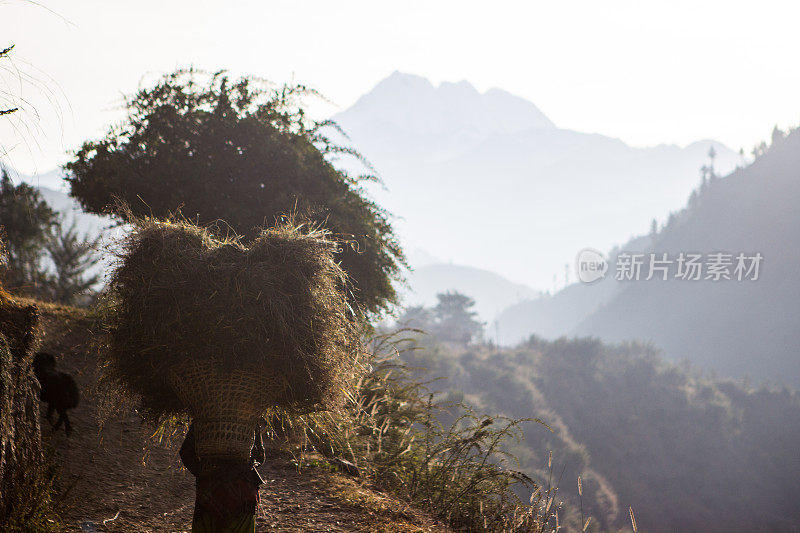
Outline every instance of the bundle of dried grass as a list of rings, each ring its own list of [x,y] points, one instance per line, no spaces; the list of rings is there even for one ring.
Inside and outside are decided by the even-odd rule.
[[[0,331],[6,338],[19,366],[27,370],[32,363],[36,340],[36,330],[39,319],[39,313],[36,307],[15,299],[0,286]]]
[[[13,298],[0,287],[0,524],[5,524],[13,531],[41,530],[39,524],[49,519],[49,486],[42,453],[39,413],[39,384],[34,376],[31,364],[36,346],[39,315],[37,308]]]
[[[107,335],[107,375],[127,392],[141,398],[145,416],[156,422],[172,415],[187,413],[207,429],[197,431],[221,442],[252,439],[252,422],[270,408],[314,410],[334,405],[346,392],[359,365],[359,343],[355,317],[345,298],[345,275],[332,258],[337,246],[323,231],[304,232],[290,223],[267,229],[247,248],[234,240],[217,240],[206,230],[187,223],[141,220],[125,243],[118,265],[109,283],[105,320]],[[245,443],[231,445],[242,453]]]

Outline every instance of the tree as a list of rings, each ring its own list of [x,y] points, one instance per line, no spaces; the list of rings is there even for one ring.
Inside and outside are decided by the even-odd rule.
[[[433,322],[433,316],[431,310],[423,306],[412,306],[405,309],[398,319],[398,325],[404,327],[417,329],[427,331]]]
[[[49,280],[49,286],[51,293],[51,298],[55,301],[69,305],[76,304],[82,296],[86,296],[100,280],[100,275],[88,273],[90,269],[99,262],[99,257],[93,253],[99,243],[100,238],[90,239],[85,236],[80,237],[77,232],[75,220],[68,227],[61,221],[46,247],[54,267],[54,273]]]
[[[754,147],[751,152],[754,158],[756,159],[763,155],[767,152],[769,147],[765,141],[762,141]]]
[[[483,334],[484,324],[477,319],[477,314],[473,309],[475,303],[473,299],[456,291],[450,291],[443,293],[437,294],[438,304],[432,309],[434,321],[432,332],[437,338],[443,341],[466,345],[481,338]]]
[[[673,228],[677,220],[677,216],[675,212],[670,212],[667,222],[666,227],[669,228]]]
[[[7,268],[4,274],[4,283],[8,289],[34,296],[43,296],[47,289],[46,275],[42,265],[42,261],[51,231],[57,223],[56,214],[47,204],[36,189],[24,183],[14,186],[6,170],[2,169],[0,180],[0,238],[5,243]]]
[[[697,190],[693,190],[690,195],[688,201],[688,207],[691,209],[695,208],[698,204],[699,199],[699,195]]]
[[[785,133],[781,130],[775,125],[772,132],[771,137],[771,146],[776,146],[780,144],[785,138]]]
[[[351,300],[367,313],[379,313],[397,301],[393,285],[406,261],[389,221],[389,214],[365,196],[363,182],[375,176],[354,177],[334,167],[331,160],[338,155],[349,154],[361,158],[354,150],[337,145],[321,132],[332,123],[309,121],[302,106],[303,97],[315,94],[301,85],[270,89],[258,80],[247,78],[231,81],[223,72],[208,76],[189,69],[162,77],[153,87],[142,89],[127,101],[128,118],[98,142],[86,142],[66,168],[72,194],[89,213],[111,212],[123,221],[125,210],[114,206],[115,198],[127,203],[132,215],[165,217],[180,210],[186,217],[204,226],[219,220],[246,240],[255,236],[259,228],[287,215],[327,228],[344,243],[339,258],[351,281]]]

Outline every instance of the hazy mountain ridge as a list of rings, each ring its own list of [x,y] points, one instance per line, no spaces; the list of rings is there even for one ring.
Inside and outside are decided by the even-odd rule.
[[[797,204],[800,197],[800,132],[796,131],[779,141],[748,167],[737,170],[726,177],[711,180],[688,206],[655,235],[634,240],[621,247],[624,251],[667,253],[673,259],[681,252],[748,254],[761,253],[764,257],[757,281],[654,281],[620,282],[614,280],[613,262],[606,279],[590,285],[574,284],[551,297],[520,303],[502,312],[499,319],[504,343],[515,343],[534,333],[551,339],[564,335],[589,335],[610,341],[637,339],[654,343],[670,360],[686,359],[699,369],[738,379],[748,377],[755,381],[800,386],[800,357],[796,349],[800,342],[800,280],[796,276],[796,265],[800,263],[800,253],[792,243],[797,243],[800,220]]]
[[[349,123],[392,125],[411,134],[426,131],[437,134],[450,134],[463,131],[472,131],[478,134],[519,131],[531,128],[555,128],[554,124],[533,104],[521,98],[499,89],[493,89],[481,94],[468,82],[449,83],[444,81],[437,89],[425,78],[396,71],[381,82],[337,118],[347,117]]]
[[[551,288],[553,274],[561,275],[578,250],[588,246],[605,249],[647,229],[652,218],[662,219],[681,206],[698,180],[698,171],[712,145],[717,152],[717,168],[727,173],[740,161],[739,155],[718,143],[702,140],[684,147],[666,145],[637,149],[609,136],[559,129],[532,103],[497,90],[481,94],[466,82],[434,86],[423,78],[395,72],[348,109],[334,117],[351,138],[351,142],[375,165],[387,188],[374,187],[369,190],[378,203],[399,217],[396,226],[406,248],[423,247],[457,263],[493,271],[507,278],[537,288]],[[502,94],[502,107],[490,104]],[[500,115],[491,119],[487,109]]]
[[[674,184],[666,175],[684,176],[685,183],[693,183],[710,144],[719,152],[718,163],[724,166],[739,157],[717,143],[703,140],[683,148],[666,145],[649,148],[632,148],[616,138],[558,129],[534,104],[496,88],[479,94],[468,82],[444,83],[437,88],[424,78],[395,72],[336,118],[352,136],[352,145],[362,150],[376,165],[386,181],[387,191],[372,190],[378,202],[399,217],[395,222],[407,249],[422,246],[460,266],[449,275],[422,272],[410,276],[412,294],[407,295],[405,303],[430,303],[436,292],[455,288],[476,299],[483,321],[492,322],[500,308],[537,297],[532,281],[544,279],[550,288],[553,272],[562,277],[566,260],[571,262],[576,251],[613,236],[620,241],[637,231],[628,214],[633,203],[641,221],[650,221],[658,207],[652,207],[653,198],[673,194]],[[48,192],[48,188],[66,189],[59,170],[23,179],[40,187],[49,203],[78,221],[79,232],[94,235],[109,221],[82,213],[75,202],[59,191]],[[500,326],[500,338],[512,340],[520,328]],[[626,206],[616,207],[622,190],[633,195]],[[468,268],[497,275],[465,275]],[[641,169],[658,168],[657,177]],[[565,232],[571,236],[566,243],[560,237]],[[443,279],[440,288],[429,281]],[[550,320],[557,326],[565,320]]]
[[[779,142],[747,168],[738,170],[726,178],[714,180],[678,222],[669,226],[657,235],[653,248],[673,256],[681,251],[761,253],[764,258],[757,281],[688,282],[675,280],[628,283],[616,296],[575,328],[575,334],[594,335],[610,340],[638,338],[655,342],[670,358],[685,358],[703,368],[723,375],[800,386],[800,304],[800,283],[796,268],[800,261],[800,251],[794,245],[800,238],[800,211],[797,206],[800,195],[800,134],[800,129]]]
[[[489,336],[494,337],[492,324],[498,313],[504,309],[518,302],[539,297],[541,293],[523,284],[515,283],[493,272],[468,266],[442,263],[432,263],[417,268],[408,274],[408,282],[411,292],[404,295],[403,304],[408,305],[420,305],[431,307],[436,304],[436,294],[447,291],[456,291],[468,296],[476,301],[475,310],[491,331],[488,332]]]
[[[572,283],[554,294],[520,302],[501,311],[497,318],[501,333],[500,342],[505,345],[513,345],[523,341],[532,335],[548,339],[554,339],[564,336],[569,336],[581,322],[615,297],[621,289],[621,285],[614,279],[613,270],[604,278],[590,284]],[[649,252],[652,247],[652,238],[648,236],[633,238],[619,250]],[[608,263],[614,264],[616,254],[612,252]]]

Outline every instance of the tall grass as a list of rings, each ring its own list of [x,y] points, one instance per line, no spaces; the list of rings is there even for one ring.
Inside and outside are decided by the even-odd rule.
[[[0,517],[0,524],[4,533],[42,533],[56,531],[59,525],[52,498],[55,473],[51,465],[30,461],[25,470],[14,470],[9,484],[10,490]]]
[[[557,489],[551,486],[543,488],[518,469],[517,459],[506,451],[506,443],[522,440],[522,420],[478,415],[467,406],[439,401],[429,389],[430,382],[421,382],[414,377],[415,372],[400,362],[399,351],[408,345],[402,331],[373,338],[371,369],[360,381],[357,394],[344,412],[316,414],[292,419],[290,423],[302,426],[310,443],[323,454],[336,456],[352,461],[377,488],[393,493],[423,509],[459,531],[499,531],[544,532],[557,531],[560,506],[556,499]],[[530,501],[523,501],[516,494],[523,492],[530,494]]]

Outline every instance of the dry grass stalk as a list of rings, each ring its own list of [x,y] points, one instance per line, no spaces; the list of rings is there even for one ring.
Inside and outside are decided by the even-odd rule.
[[[214,404],[230,385],[228,377],[237,372],[250,376],[254,388],[249,405],[239,405],[249,419],[273,407],[304,411],[323,409],[337,405],[347,393],[360,366],[360,345],[357,333],[358,316],[347,304],[345,274],[332,258],[337,246],[323,230],[305,230],[289,223],[265,230],[247,248],[235,239],[218,239],[208,230],[184,222],[147,220],[137,220],[135,229],[124,242],[115,271],[111,278],[104,308],[106,379],[120,391],[141,399],[144,417],[155,423],[176,415],[202,416],[203,405]],[[181,383],[197,382],[190,392],[182,391]],[[223,382],[220,391],[206,394],[216,382]],[[205,393],[210,402],[192,401]],[[206,379],[196,380],[199,371]]]

